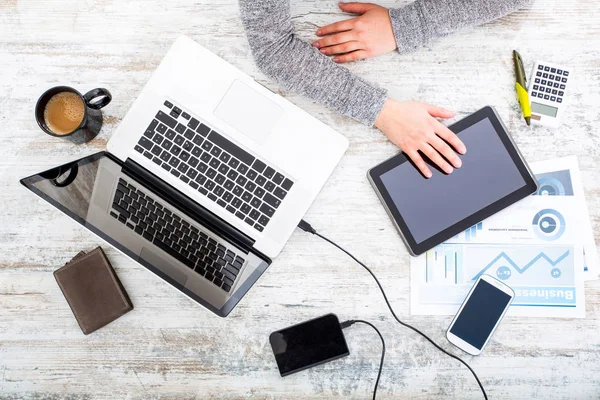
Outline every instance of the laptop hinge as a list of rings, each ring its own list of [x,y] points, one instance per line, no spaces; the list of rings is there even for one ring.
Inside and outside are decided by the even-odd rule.
[[[254,240],[190,198],[151,173],[134,161],[128,158],[124,164],[123,172],[131,176],[147,186],[166,201],[176,207],[199,223],[217,234],[242,250],[246,252],[257,252],[251,248],[255,242]]]

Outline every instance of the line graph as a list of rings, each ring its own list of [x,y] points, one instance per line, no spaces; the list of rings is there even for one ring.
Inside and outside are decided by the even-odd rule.
[[[477,279],[482,275],[489,269],[498,261],[503,258],[520,274],[522,274],[537,262],[538,260],[543,259],[547,261],[551,266],[555,266],[563,260],[569,255],[570,251],[568,249],[560,256],[554,260],[553,260],[543,252],[541,252],[530,261],[522,267],[520,267],[503,251],[495,258],[480,272],[472,279],[473,281]]]
[[[444,243],[425,253],[423,277],[425,283],[451,285],[471,284],[483,274],[488,274],[496,277],[511,285],[545,285],[549,286],[560,285],[572,285],[574,281],[574,249],[570,246],[546,246],[542,245],[530,246],[511,245],[507,246],[471,244],[458,244]]]
[[[576,268],[582,255],[580,250],[573,246],[559,244],[555,245],[540,244],[532,245],[485,244],[465,243],[460,244],[444,243],[427,252],[421,265],[425,269],[411,270],[420,275],[422,280],[418,290],[419,303],[436,312],[437,308],[446,305],[449,311],[455,312],[454,306],[459,306],[475,280],[486,274],[496,277],[510,286],[515,291],[514,306],[571,308],[580,307],[577,292]]]

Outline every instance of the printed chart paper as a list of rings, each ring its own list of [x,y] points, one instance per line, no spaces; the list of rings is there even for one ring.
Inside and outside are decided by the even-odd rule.
[[[512,287],[516,295],[507,315],[551,317],[584,317],[584,278],[597,279],[598,271],[598,258],[584,196],[576,158],[568,157],[531,164],[539,184],[538,192],[487,219],[420,256],[411,259],[411,313],[425,315],[450,315],[456,312],[476,279],[484,273],[497,278]]]

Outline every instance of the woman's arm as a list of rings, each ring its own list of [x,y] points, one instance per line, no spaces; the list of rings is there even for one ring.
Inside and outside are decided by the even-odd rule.
[[[309,44],[297,38],[294,33],[291,21],[289,0],[239,0],[242,20],[255,61],[263,73],[272,78],[288,89],[300,93],[337,111],[369,126],[373,125],[386,100],[386,91],[371,84],[354,75],[345,68],[334,63]]]
[[[290,14],[289,0],[239,0],[243,22],[254,58],[261,71],[287,88],[305,95],[369,126],[375,125],[395,144],[407,153],[426,177],[431,177],[431,172],[421,157],[421,153],[426,155],[446,172],[451,173],[453,169],[450,163],[455,167],[460,167],[461,163],[459,158],[446,142],[463,154],[466,150],[459,138],[435,118],[448,118],[454,116],[452,112],[426,104],[410,102],[402,103],[386,98],[386,91],[368,83],[332,61],[309,44],[302,41],[294,35]]]
[[[401,52],[410,51],[426,43],[433,38],[444,36],[464,28],[497,19],[530,3],[532,0],[418,0],[401,8],[388,9],[371,3],[340,3],[339,6],[343,11],[360,15],[356,17],[319,28],[315,34],[325,37],[314,42],[313,46],[319,48],[324,55],[335,55],[334,62],[347,62],[380,55],[397,49]]]
[[[530,3],[532,0],[418,0],[404,7],[389,10],[390,17],[398,49],[401,52],[412,50],[426,43],[433,38],[445,36],[467,27],[477,25],[497,19],[510,13]]]

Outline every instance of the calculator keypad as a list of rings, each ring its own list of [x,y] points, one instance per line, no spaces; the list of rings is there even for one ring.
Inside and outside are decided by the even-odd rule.
[[[559,69],[544,65],[538,65],[533,87],[531,91],[531,96],[534,97],[559,103],[562,103],[567,81],[568,81],[569,71]]]

